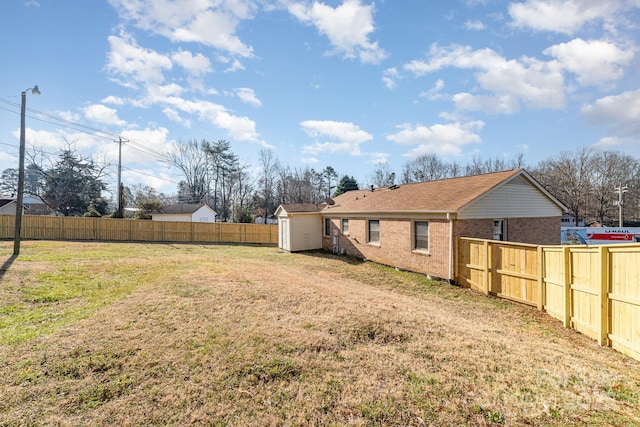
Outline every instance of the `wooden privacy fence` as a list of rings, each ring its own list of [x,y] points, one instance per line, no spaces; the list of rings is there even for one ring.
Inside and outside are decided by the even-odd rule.
[[[458,238],[455,283],[484,293],[534,306],[561,321],[568,328],[572,328],[598,341],[599,345],[607,345],[635,359],[640,361],[640,245],[574,246],[540,246],[465,238]]]
[[[46,240],[90,240],[113,241],[176,242],[227,243],[277,244],[278,240],[277,225],[234,223],[213,223],[179,222],[101,218],[40,216],[24,215],[21,234],[23,239]],[[15,235],[15,215],[0,215],[0,239],[13,239]]]

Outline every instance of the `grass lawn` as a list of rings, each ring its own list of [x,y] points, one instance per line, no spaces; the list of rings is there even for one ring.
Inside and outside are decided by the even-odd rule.
[[[640,426],[640,363],[604,347],[532,308],[482,296],[471,291],[360,260],[323,253],[290,254],[271,247],[204,245],[24,241],[18,259],[11,259],[13,243],[4,240],[0,246],[0,348],[0,426],[29,425],[210,426],[421,426],[425,425]]]

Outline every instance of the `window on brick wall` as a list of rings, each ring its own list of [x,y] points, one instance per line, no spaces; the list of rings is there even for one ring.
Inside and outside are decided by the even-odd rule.
[[[331,221],[329,218],[325,218],[324,221],[324,236],[330,236],[331,226]]]
[[[506,239],[506,227],[505,220],[501,219],[497,219],[493,220],[493,240],[505,241]]]
[[[341,229],[342,233],[346,235],[347,234],[349,233],[349,220],[345,218],[344,217],[341,221]]]
[[[413,245],[413,249],[417,250],[421,250],[425,251],[429,249],[428,241],[429,239],[428,233],[429,229],[429,223],[426,221],[414,221]]]
[[[380,229],[379,220],[369,220],[368,223],[368,243],[378,243],[380,242],[380,238],[379,233]]]

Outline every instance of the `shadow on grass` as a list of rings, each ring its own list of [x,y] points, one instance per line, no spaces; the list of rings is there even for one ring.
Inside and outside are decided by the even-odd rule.
[[[317,258],[332,259],[339,260],[352,265],[358,265],[367,262],[365,259],[359,258],[355,256],[339,254],[323,250],[310,250],[308,251],[304,251],[296,252],[296,254]]]
[[[10,257],[6,259],[0,267],[0,278],[1,280],[5,273],[9,269],[17,257],[16,255],[11,255]]]

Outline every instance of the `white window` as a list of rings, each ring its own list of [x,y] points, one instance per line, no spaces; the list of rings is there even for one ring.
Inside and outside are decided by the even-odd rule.
[[[425,251],[428,250],[428,235],[429,223],[425,221],[415,221],[414,224],[414,236],[413,249]]]
[[[345,218],[344,217],[341,221],[341,230],[344,235],[347,235],[349,232],[349,220]]]
[[[380,242],[379,227],[379,220],[369,220],[368,223],[368,243],[378,243]]]

